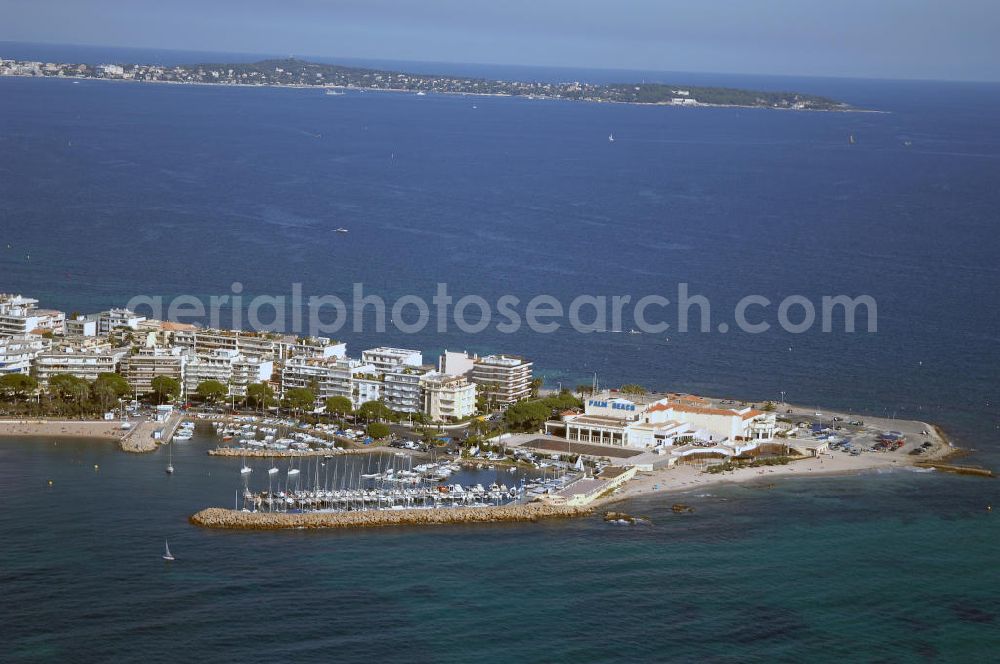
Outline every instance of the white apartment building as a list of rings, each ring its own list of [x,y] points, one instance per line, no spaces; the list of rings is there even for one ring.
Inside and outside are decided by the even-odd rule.
[[[88,337],[93,337],[97,335],[98,331],[98,322],[94,319],[82,316],[76,318],[66,320],[65,325],[65,336]]]
[[[140,323],[146,320],[145,316],[141,316],[126,308],[115,308],[102,312],[96,315],[97,325],[97,333],[102,336],[110,334],[115,328],[128,328],[135,330],[139,328]]]
[[[51,347],[51,341],[38,335],[30,335],[21,337],[0,337],[0,376],[13,373],[28,374],[30,373],[33,360],[38,354],[47,350]]]
[[[36,299],[10,294],[0,294],[0,337],[11,336],[23,337],[33,332],[50,332],[54,334],[63,334],[65,330],[65,316],[64,312],[48,309],[38,309]]]
[[[490,355],[475,359],[470,376],[471,381],[477,385],[477,389],[490,405],[502,405],[511,404],[530,397],[533,374],[533,363],[520,356],[498,354]]]
[[[374,366],[369,364],[360,364],[352,369],[352,404],[355,409],[359,408],[363,403],[380,400],[382,396],[383,379],[382,374],[378,373]]]
[[[99,374],[116,372],[121,361],[128,352],[123,348],[112,348],[108,345],[67,345],[54,348],[38,354],[34,361],[36,377],[41,385],[46,386],[51,377],[58,374],[69,374],[88,381],[95,381]]]
[[[285,336],[276,343],[277,359],[287,359],[293,357],[332,358],[346,358],[346,343],[332,340],[326,337],[307,337]]]
[[[456,352],[445,350],[443,354],[439,357],[438,366],[438,371],[452,376],[467,376],[472,371],[477,357],[471,356],[466,352]]]
[[[239,355],[239,351],[218,349],[203,353],[189,354],[186,364],[183,384],[184,394],[189,395],[195,394],[199,385],[206,381],[217,381],[228,387],[233,375],[233,364]]]
[[[218,350],[230,350],[249,355],[271,359],[277,356],[277,347],[276,335],[270,335],[234,330],[204,329],[189,329],[173,331],[173,343],[197,354],[209,353]]]
[[[216,350],[235,350],[245,355],[274,360],[282,360],[294,357],[323,358],[344,358],[346,354],[346,343],[337,342],[325,337],[301,337],[237,330],[203,329],[178,329],[173,331],[173,342],[177,345],[187,348],[197,353]]]
[[[190,356],[184,368],[184,388],[186,394],[194,394],[201,383],[207,381],[217,381],[228,387],[227,396],[245,396],[249,384],[269,381],[273,370],[273,361],[243,355],[235,350],[216,349],[211,351]]]
[[[416,413],[421,412],[423,408],[421,378],[427,371],[423,367],[399,366],[382,374],[382,385],[381,390],[382,400],[389,409],[402,413]]]
[[[451,376],[438,372],[429,372],[420,377],[420,386],[422,390],[423,412],[429,416],[432,421],[449,421],[458,420],[476,414],[476,386],[464,377],[460,376]]]
[[[274,364],[273,360],[241,355],[233,362],[233,373],[230,383],[230,394],[241,397],[246,396],[248,386],[255,383],[265,383],[270,381],[274,372]]]
[[[363,351],[361,360],[365,364],[372,364],[379,372],[385,372],[401,366],[416,367],[422,366],[423,362],[421,351],[417,350],[386,347],[379,347]]]
[[[147,394],[152,392],[152,380],[159,376],[166,376],[175,379],[183,386],[187,357],[179,347],[167,347],[153,346],[140,348],[135,352],[124,357],[121,364],[121,373],[138,394]]]
[[[322,399],[338,396],[353,400],[353,378],[354,370],[358,365],[357,361],[346,358],[334,357],[324,358],[293,357],[285,362],[281,374],[281,388],[283,394],[291,389],[317,387],[317,398]]]

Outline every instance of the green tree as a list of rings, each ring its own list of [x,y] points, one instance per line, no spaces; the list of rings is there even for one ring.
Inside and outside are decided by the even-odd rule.
[[[275,402],[275,394],[273,389],[267,383],[254,383],[247,386],[247,401],[252,404],[254,408],[266,408],[272,406]]]
[[[215,403],[223,399],[227,396],[229,391],[227,386],[222,382],[215,380],[208,380],[200,382],[196,389],[197,396],[208,403]]]
[[[90,397],[100,406],[102,410],[106,411],[114,405],[118,398],[113,388],[108,382],[97,380],[89,386]]]
[[[307,388],[293,388],[286,392],[283,404],[286,408],[299,412],[315,409],[316,396],[314,392]]]
[[[49,391],[63,399],[78,403],[82,403],[87,397],[89,393],[89,384],[85,380],[70,374],[56,374],[49,379]]]
[[[489,432],[491,425],[481,418],[476,418],[471,420],[467,428],[467,430],[470,436],[475,436],[479,437]]]
[[[334,416],[341,417],[349,415],[353,412],[353,404],[349,398],[342,396],[329,397],[325,401],[325,407],[327,414]]]
[[[114,394],[116,399],[123,398],[133,393],[133,388],[121,374],[110,372],[99,373],[94,385],[100,384],[108,387]]]
[[[562,410],[573,409],[582,407],[583,402],[566,389],[556,394],[550,395],[540,400],[554,410]]]
[[[358,410],[358,415],[368,421],[378,421],[390,418],[391,413],[387,407],[380,401],[369,401],[362,404]]]
[[[157,398],[158,404],[162,404],[164,400],[170,400],[179,396],[181,391],[181,386],[178,380],[169,376],[161,375],[153,378],[151,382],[151,388],[153,393]]]
[[[763,411],[767,412],[776,411],[776,405],[771,401],[767,401],[762,407]]]
[[[504,419],[506,424],[510,429],[523,431],[536,430],[551,416],[553,408],[542,400],[531,400],[512,404],[505,412]]]
[[[430,428],[425,428],[421,430],[420,429],[421,439],[423,443],[429,446],[434,445],[439,441],[439,437],[438,433],[434,430]]]
[[[390,428],[387,424],[379,422],[372,422],[367,425],[366,430],[368,435],[375,439],[379,439],[386,438],[390,433]]]
[[[579,408],[582,406],[582,402],[567,389],[563,389],[561,392],[539,399],[523,401],[511,405],[505,412],[504,419],[507,427],[514,430],[527,431],[539,429],[544,422],[560,411]]]
[[[15,373],[3,375],[0,379],[0,392],[6,396],[17,398],[24,398],[34,391],[37,387],[37,380],[27,374]]]
[[[544,378],[540,377],[536,377],[530,382],[531,395],[533,398],[537,398],[544,383]]]
[[[593,394],[593,386],[588,384],[581,384],[576,386],[575,392],[581,395],[588,396]]]
[[[626,384],[621,386],[620,392],[624,394],[637,395],[643,395],[647,393],[646,388],[641,385],[637,384]]]

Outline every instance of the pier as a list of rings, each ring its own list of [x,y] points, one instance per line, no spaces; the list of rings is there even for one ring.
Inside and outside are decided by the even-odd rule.
[[[124,452],[143,453],[155,451],[159,444],[168,442],[183,419],[181,414],[176,412],[171,414],[165,422],[157,421],[153,419],[144,420],[135,424],[122,438],[120,447]],[[156,430],[161,430],[161,437],[157,439],[153,437]]]

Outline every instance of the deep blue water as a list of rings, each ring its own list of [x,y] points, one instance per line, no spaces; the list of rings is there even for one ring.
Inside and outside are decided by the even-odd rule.
[[[734,109],[645,108],[512,99],[358,93],[333,98],[308,90],[242,89],[16,79],[0,79],[0,290],[24,291],[65,310],[96,311],[141,294],[226,294],[237,280],[251,293],[285,294],[299,281],[307,294],[348,294],[354,281],[390,300],[409,292],[429,298],[440,280],[455,294],[553,296],[675,294],[678,281],[711,298],[714,322],[732,320],[732,305],[743,295],[872,295],[878,301],[878,333],[654,334],[500,333],[340,333],[354,354],[374,343],[528,354],[550,384],[637,382],[661,388],[791,401],[936,421],[987,465],[1000,460],[997,211],[1000,207],[1000,85],[672,75],[659,79],[791,89],[825,94],[886,113],[833,114]],[[997,644],[996,522],[984,510],[998,496],[994,482],[909,473],[781,484],[774,492],[732,488],[701,499],[693,518],[680,520],[663,511],[671,498],[636,503],[654,519],[648,531],[611,529],[595,519],[527,527],[359,533],[239,535],[194,531],[183,519],[222,490],[207,474],[222,465],[192,452],[193,471],[163,479],[161,458],[120,456],[100,444],[50,447],[24,442],[0,446],[0,472],[14,503],[0,513],[5,623],[18,658],[106,657],[167,658],[169,644],[190,643],[220,661],[238,658],[467,660],[523,657],[535,661],[845,657],[967,659]],[[167,530],[187,560],[164,570],[156,554]],[[555,72],[540,77],[615,80],[616,72]]]

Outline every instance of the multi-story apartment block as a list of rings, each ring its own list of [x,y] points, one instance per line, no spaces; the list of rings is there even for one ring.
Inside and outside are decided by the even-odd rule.
[[[457,420],[476,414],[476,386],[462,376],[451,376],[438,372],[430,372],[423,375],[420,379],[420,386],[422,390],[423,412],[429,416],[432,421],[450,421]]]
[[[412,367],[420,367],[423,363],[421,351],[417,350],[386,347],[380,347],[362,351],[362,362],[374,366],[377,371],[384,372],[389,371],[397,367],[405,366]]]
[[[420,383],[421,376],[428,371],[425,367],[399,366],[383,373],[381,393],[383,402],[391,410],[402,413],[417,413],[422,411],[422,391]]]
[[[38,354],[47,350],[51,347],[51,341],[39,335],[30,335],[19,337],[0,337],[0,375],[15,373],[26,374],[30,373],[33,360]]]
[[[128,351],[123,348],[113,348],[107,344],[65,344],[40,353],[34,359],[35,373],[40,385],[46,386],[51,377],[58,374],[69,374],[88,381],[94,381],[102,373],[112,373],[117,371],[120,363]]]
[[[184,369],[184,385],[186,394],[194,394],[201,383],[207,381],[217,381],[228,387],[228,396],[245,396],[249,384],[269,381],[273,371],[273,360],[243,355],[235,350],[216,349],[211,351],[190,356]]]
[[[65,321],[65,332],[66,336],[79,337],[95,337],[98,333],[98,320],[83,316],[78,316],[75,318],[69,319]]]
[[[522,357],[502,354],[484,356],[475,360],[470,375],[471,381],[477,385],[478,392],[492,405],[506,405],[531,397],[532,369],[533,363]]]
[[[36,299],[10,294],[0,294],[0,337],[15,336],[22,337],[34,332],[61,334],[65,333],[65,314],[60,311],[48,309],[38,309]]]
[[[114,308],[95,315],[97,323],[97,334],[103,336],[110,334],[114,330],[120,328],[128,328],[133,330],[137,330],[142,322],[146,320],[145,316],[141,316],[126,308]]]
[[[357,361],[338,357],[322,358],[294,357],[284,362],[281,374],[281,389],[283,394],[291,389],[304,388],[315,388],[317,397],[321,399],[337,396],[341,396],[353,400],[353,384],[352,377]]]
[[[173,337],[174,343],[198,353],[216,350],[235,350],[245,355],[274,360],[285,360],[294,357],[327,358],[343,358],[346,354],[346,344],[323,337],[298,337],[267,333],[233,330],[205,329],[174,330]]]
[[[184,384],[185,368],[187,357],[179,347],[164,347],[155,346],[140,348],[123,358],[120,371],[133,388],[139,394],[147,394],[152,392],[152,380],[159,376],[166,376],[175,379],[182,385]]]

